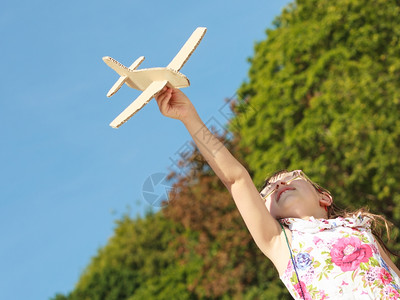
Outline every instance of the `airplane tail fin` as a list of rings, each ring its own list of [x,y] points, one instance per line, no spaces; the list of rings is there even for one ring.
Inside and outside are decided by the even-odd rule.
[[[167,68],[174,69],[172,70],[178,71],[180,70],[200,43],[206,32],[207,28],[203,27],[198,27],[192,34],[177,54],[173,59],[168,65]]]
[[[108,57],[103,57],[103,61],[110,67],[114,70],[121,76],[109,91],[107,94],[107,98],[112,96],[120,89],[127,79],[128,78],[128,74],[130,70],[134,70],[145,60],[144,56],[139,57],[129,68],[126,67],[114,59],[110,57],[106,56]]]

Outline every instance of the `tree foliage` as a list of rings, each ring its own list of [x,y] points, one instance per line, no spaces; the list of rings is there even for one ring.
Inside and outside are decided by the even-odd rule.
[[[239,89],[239,95],[252,107],[239,130],[241,146],[250,149],[246,161],[254,173],[254,181],[260,185],[267,175],[278,169],[302,169],[314,180],[330,190],[339,206],[354,209],[366,205],[373,212],[384,215],[396,223],[400,223],[400,76],[400,25],[398,18],[400,11],[400,2],[393,0],[368,1],[364,0],[300,0],[285,9],[275,22],[275,29],[267,30],[268,38],[256,45],[254,57],[250,61],[249,80]],[[400,251],[399,238],[390,245],[396,251]],[[399,234],[395,228],[393,237]]]
[[[195,280],[189,287],[197,297],[192,299],[288,299],[291,298],[277,277],[278,273],[273,265],[255,245],[231,197],[226,188],[202,159],[198,152],[194,151],[190,158],[192,173],[185,176],[178,176],[174,191],[178,192],[172,195],[170,205],[163,211],[165,216],[184,226],[185,228],[199,233],[198,242],[195,248],[196,253],[202,258],[203,265]],[[237,140],[229,141],[224,138],[221,138],[231,152],[236,153],[238,160],[244,155],[243,151],[237,147]]]
[[[121,299],[290,299],[286,290],[277,278],[277,272],[272,264],[257,248],[245,226],[228,192],[195,149],[186,163],[191,171],[187,174],[170,174],[175,183],[171,192],[169,205],[159,212],[147,215],[144,219],[134,220],[126,216],[118,222],[114,234],[105,247],[101,248],[83,274],[74,290],[67,296],[57,294],[53,300]],[[241,151],[233,146],[229,141],[225,140],[228,147],[240,155]]]
[[[256,45],[254,56],[250,60],[249,80],[240,87],[238,94],[241,101],[235,106],[236,116],[230,122],[234,139],[226,142],[227,147],[247,166],[259,186],[268,174],[279,169],[302,169],[314,180],[330,190],[339,206],[354,208],[369,206],[373,212],[382,214],[400,224],[400,122],[398,117],[400,110],[400,25],[398,21],[400,2],[393,0],[336,0],[299,0],[287,7],[275,21],[273,29],[267,30],[267,38]],[[55,294],[54,300],[139,299],[290,299],[274,267],[256,247],[225,188],[195,150],[185,163],[190,172],[185,175],[169,174],[175,182],[169,205],[160,211],[135,220],[126,216],[117,222],[114,235],[92,260],[82,275],[74,290],[68,295]],[[395,227],[391,249],[400,251],[399,229]]]
[[[182,227],[158,214],[149,214],[143,219],[132,220],[127,216],[117,222],[117,226],[114,235],[105,247],[101,248],[84,272],[75,288],[66,299],[70,300],[123,299],[153,299],[156,294],[158,299],[190,299],[186,287],[186,280],[197,273],[196,264],[202,263],[194,256],[190,257],[192,264],[188,266],[182,264],[181,260],[176,258],[177,249],[182,246],[176,242],[176,236],[180,234],[186,234],[189,240],[192,233],[188,231],[184,232]],[[62,299],[61,295],[57,295],[55,300]]]

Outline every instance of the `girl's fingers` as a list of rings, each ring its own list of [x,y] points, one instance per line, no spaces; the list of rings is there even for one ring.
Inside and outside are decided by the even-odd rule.
[[[155,95],[155,98],[158,103],[159,100],[164,98],[169,89],[166,87],[165,87]]]
[[[166,96],[165,88],[163,89],[155,95],[155,98],[158,104],[160,104],[161,100],[162,102],[163,100]]]
[[[167,90],[167,86],[163,87],[157,94],[158,95],[163,93]]]
[[[164,99],[162,99],[160,108],[163,113],[167,112],[169,104],[169,102],[171,98],[171,92],[170,90],[166,92],[165,95]]]
[[[171,90],[169,89],[165,89],[165,88],[155,97],[161,112],[164,113],[166,112],[169,104],[169,100],[171,99]]]

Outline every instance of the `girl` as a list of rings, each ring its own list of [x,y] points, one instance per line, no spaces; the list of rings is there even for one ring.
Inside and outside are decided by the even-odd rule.
[[[373,218],[378,216],[361,212],[358,216],[338,217],[333,205],[333,200],[329,192],[312,183],[301,170],[289,172],[285,171],[278,173],[267,180],[259,194],[247,171],[230,153],[215,136],[204,125],[191,102],[180,90],[166,87],[155,96],[160,110],[164,116],[182,121],[194,140],[198,148],[211,167],[230,192],[243,219],[258,247],[273,263],[277,269],[281,279],[295,299],[349,299],[400,299],[400,272],[379,243],[375,241],[370,228]]]

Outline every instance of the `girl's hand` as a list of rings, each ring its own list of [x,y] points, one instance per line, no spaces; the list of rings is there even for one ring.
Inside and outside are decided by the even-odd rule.
[[[164,87],[155,97],[161,113],[165,116],[183,121],[187,120],[195,115],[196,115],[196,111],[193,105],[188,98],[183,92],[178,89],[168,87]]]

